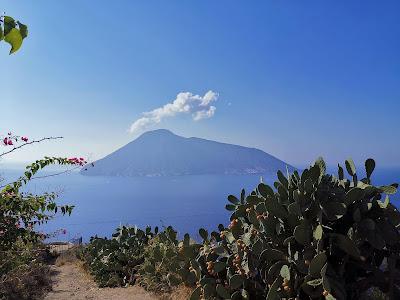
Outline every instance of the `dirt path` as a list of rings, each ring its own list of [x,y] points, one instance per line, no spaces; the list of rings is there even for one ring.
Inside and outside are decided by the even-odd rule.
[[[45,300],[82,300],[86,299],[101,300],[156,300],[156,297],[148,293],[139,287],[135,286],[126,288],[98,288],[91,278],[75,263],[71,262],[60,266],[51,265],[53,277],[53,289],[45,298]]]

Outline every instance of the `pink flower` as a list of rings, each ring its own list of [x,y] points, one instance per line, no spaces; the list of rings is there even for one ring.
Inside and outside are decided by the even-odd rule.
[[[29,138],[25,137],[20,138],[23,140],[21,141],[27,142],[29,140],[27,139]]]
[[[13,145],[13,143],[11,139],[8,140],[8,145]]]
[[[3,139],[3,143],[6,145],[8,145],[8,138],[6,137]]]

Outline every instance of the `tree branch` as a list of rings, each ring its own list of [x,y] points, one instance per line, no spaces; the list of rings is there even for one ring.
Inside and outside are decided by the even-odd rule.
[[[44,141],[46,140],[50,140],[61,139],[64,137],[47,137],[39,140],[34,140],[20,145],[13,148],[8,151],[4,152],[0,154],[0,157],[4,156],[8,154],[25,146],[30,145],[35,143],[39,143]]]

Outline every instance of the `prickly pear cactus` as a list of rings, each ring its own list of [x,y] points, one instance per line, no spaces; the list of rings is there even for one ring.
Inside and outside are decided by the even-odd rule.
[[[173,287],[183,283],[192,285],[196,283],[196,278],[194,274],[190,272],[190,260],[196,258],[199,252],[200,245],[191,240],[187,233],[181,242],[177,238],[177,233],[170,225],[150,241],[144,252],[144,262],[140,265],[139,270],[140,279],[139,280],[140,284],[148,290],[158,292],[169,292]]]
[[[84,258],[86,266],[100,287],[112,287],[131,284],[135,281],[136,267],[144,262],[144,248],[152,237],[158,232],[157,227],[154,234],[148,226],[144,231],[135,227],[121,227],[117,228],[111,239],[94,237],[90,241],[84,252]]]
[[[272,187],[262,183],[248,196],[243,190],[239,199],[234,196],[228,196],[229,203],[225,208],[232,212],[229,227],[219,226],[219,232],[212,232],[210,236],[203,228],[199,232],[203,239],[203,246],[197,258],[191,260],[191,271],[197,279],[197,287],[192,294],[191,299],[352,299],[361,299],[363,293],[372,287],[377,287],[392,299],[400,299],[400,233],[400,213],[389,201],[389,197],[397,191],[398,185],[373,186],[371,178],[376,163],[370,158],[365,163],[366,177],[359,181],[354,164],[350,159],[344,163],[350,180],[345,177],[343,168],[338,166],[338,176],[326,174],[326,167],[323,159],[318,159],[315,164],[300,174],[296,171],[291,174],[277,173],[277,180]]]

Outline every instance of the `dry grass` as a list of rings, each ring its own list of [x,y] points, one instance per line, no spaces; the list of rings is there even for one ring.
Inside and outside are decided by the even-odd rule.
[[[161,300],[185,300],[189,299],[193,289],[183,285],[182,285],[173,289],[173,291],[169,294],[165,294],[161,296],[160,297]]]
[[[10,300],[24,300],[41,299],[46,292],[51,289],[51,275],[49,267],[40,263],[33,263],[29,265],[21,265],[2,278],[0,284],[0,298]]]
[[[57,257],[55,263],[55,265],[59,267],[67,263],[74,263],[77,261],[76,248],[70,248],[70,249],[60,252],[60,253]]]

